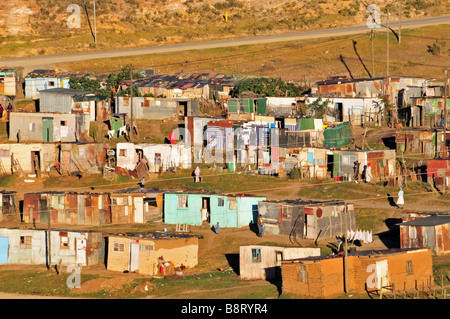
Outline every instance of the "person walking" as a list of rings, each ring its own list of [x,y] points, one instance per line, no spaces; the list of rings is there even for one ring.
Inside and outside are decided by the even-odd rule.
[[[263,237],[264,233],[264,222],[261,214],[259,214],[259,216],[257,220],[258,232],[258,237]]]
[[[398,208],[403,209],[404,203],[404,193],[401,187],[398,193],[398,198],[396,203],[398,207]]]

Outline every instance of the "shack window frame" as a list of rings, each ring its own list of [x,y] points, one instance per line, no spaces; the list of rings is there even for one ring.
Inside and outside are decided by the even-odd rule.
[[[177,195],[177,207],[181,209],[189,208],[188,201],[188,196],[186,195]]]
[[[405,263],[406,271],[407,275],[414,275],[414,268],[412,260],[407,260]]]
[[[154,251],[154,245],[148,244],[141,244],[140,246],[140,250],[143,251]]]
[[[297,275],[297,281],[300,282],[306,283],[307,281],[307,275],[306,266],[304,265],[299,265]]]
[[[69,249],[69,238],[67,233],[65,232],[60,232],[60,249]]]
[[[113,252],[115,252],[124,253],[125,249],[125,244],[120,242],[113,242]]]
[[[220,207],[224,207],[225,205],[225,201],[223,197],[218,197],[217,200],[217,206]]]
[[[20,248],[23,249],[31,249],[32,247],[32,236],[20,236]]]
[[[119,156],[122,157],[127,157],[127,149],[119,149]]]
[[[252,258],[251,256],[252,263],[260,263],[262,262],[261,253],[261,249],[259,248],[252,248],[251,252],[252,254]]]

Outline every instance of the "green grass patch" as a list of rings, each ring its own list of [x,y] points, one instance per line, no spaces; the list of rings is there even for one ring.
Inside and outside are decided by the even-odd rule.
[[[355,208],[355,219],[358,230],[359,229],[376,231],[385,225],[385,221],[388,217],[388,213],[385,209],[367,208]]]

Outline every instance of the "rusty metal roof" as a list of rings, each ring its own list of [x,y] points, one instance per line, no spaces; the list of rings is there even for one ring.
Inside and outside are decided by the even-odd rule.
[[[433,226],[450,223],[450,214],[446,215],[437,215],[421,218],[420,218],[406,222],[400,223],[397,225],[404,226]]]

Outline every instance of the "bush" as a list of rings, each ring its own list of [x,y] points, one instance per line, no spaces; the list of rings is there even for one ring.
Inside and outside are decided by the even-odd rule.
[[[293,167],[289,174],[289,179],[293,180],[294,179],[299,179],[300,177],[300,169],[298,167],[294,167],[294,169]]]

